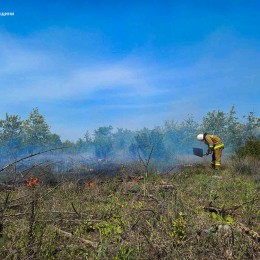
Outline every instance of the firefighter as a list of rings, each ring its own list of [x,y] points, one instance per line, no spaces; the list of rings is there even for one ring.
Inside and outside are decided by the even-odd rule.
[[[206,154],[207,155],[212,154],[212,158],[211,165],[213,169],[219,169],[221,166],[221,161],[222,151],[224,148],[224,144],[223,144],[221,139],[216,135],[211,135],[207,133],[203,133],[205,134],[200,134],[197,136],[197,140],[201,141],[205,141],[203,142],[208,145],[208,150]]]

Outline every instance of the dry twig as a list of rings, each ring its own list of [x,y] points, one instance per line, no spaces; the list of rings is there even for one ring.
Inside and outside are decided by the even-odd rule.
[[[214,207],[211,203],[207,206],[205,206],[202,208],[206,211],[213,212],[219,214],[232,214],[233,212],[234,211],[245,205],[250,203],[254,203],[255,201],[259,201],[260,199],[260,198],[253,198],[253,199],[240,204],[233,207],[227,209]]]
[[[96,248],[98,247],[98,243],[96,242],[91,241],[80,237],[77,237],[77,240],[87,246],[94,247],[92,248]],[[73,234],[66,231],[60,229],[56,227],[54,227],[57,232],[61,234],[70,239],[73,237]]]
[[[57,150],[68,148],[69,147],[61,147],[57,148],[54,148],[50,149],[40,152],[28,155],[28,156],[21,158],[7,165],[1,169],[0,168],[0,172],[1,172],[10,167],[11,166],[15,165],[20,162],[29,158],[45,153],[52,151]]]

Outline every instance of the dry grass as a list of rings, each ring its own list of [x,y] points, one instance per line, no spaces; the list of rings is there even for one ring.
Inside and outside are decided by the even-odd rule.
[[[198,165],[192,167],[185,167],[171,174],[163,175],[151,174],[143,180],[122,180],[123,173],[110,179],[95,179],[95,186],[80,186],[73,182],[63,182],[54,187],[42,185],[35,187],[19,187],[14,190],[0,192],[0,206],[4,211],[2,218],[3,229],[0,239],[0,259],[7,259],[259,259],[259,239],[256,235],[260,233],[259,194],[260,185],[257,179],[257,173],[244,174],[231,165],[222,171],[216,172],[202,166]],[[207,207],[223,210],[215,212],[208,211]],[[10,198],[6,204],[6,199],[8,192]],[[89,241],[89,244],[83,242],[79,238]],[[247,231],[241,227],[247,227]]]

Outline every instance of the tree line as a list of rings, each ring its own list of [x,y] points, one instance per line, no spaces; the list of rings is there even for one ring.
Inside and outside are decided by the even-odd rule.
[[[174,156],[182,154],[190,154],[192,151],[192,147],[198,147],[203,144],[198,143],[196,139],[196,135],[202,132],[206,132],[219,135],[225,144],[226,151],[230,152],[236,150],[245,144],[247,140],[260,138],[259,132],[260,126],[260,118],[255,117],[254,113],[252,112],[240,119],[236,115],[235,107],[233,105],[229,112],[225,112],[220,110],[214,110],[208,113],[202,118],[202,122],[198,123],[192,115],[188,115],[181,123],[174,120],[169,120],[165,121],[164,125],[155,127],[152,129],[145,128],[138,130],[131,130],[109,126],[100,126],[91,133],[87,131],[84,137],[80,138],[75,142],[67,140],[63,142],[58,134],[51,132],[50,127],[46,122],[45,117],[39,113],[38,108],[34,108],[26,120],[22,120],[19,115],[12,115],[6,114],[5,119],[0,119],[0,149],[2,161],[9,161],[24,155],[34,153],[46,149],[63,146],[69,148],[62,152],[68,154],[83,154],[85,153],[100,159],[115,158],[119,160],[145,158],[152,154],[153,158],[164,161],[171,160]]]

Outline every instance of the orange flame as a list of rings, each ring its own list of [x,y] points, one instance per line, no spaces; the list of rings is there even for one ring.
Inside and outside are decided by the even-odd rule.
[[[35,187],[39,185],[39,178],[37,177],[34,178],[30,177],[30,179],[27,183],[26,186],[29,187]]]
[[[94,188],[96,185],[97,184],[93,181],[89,181],[91,182],[85,182],[85,187],[89,187]]]

